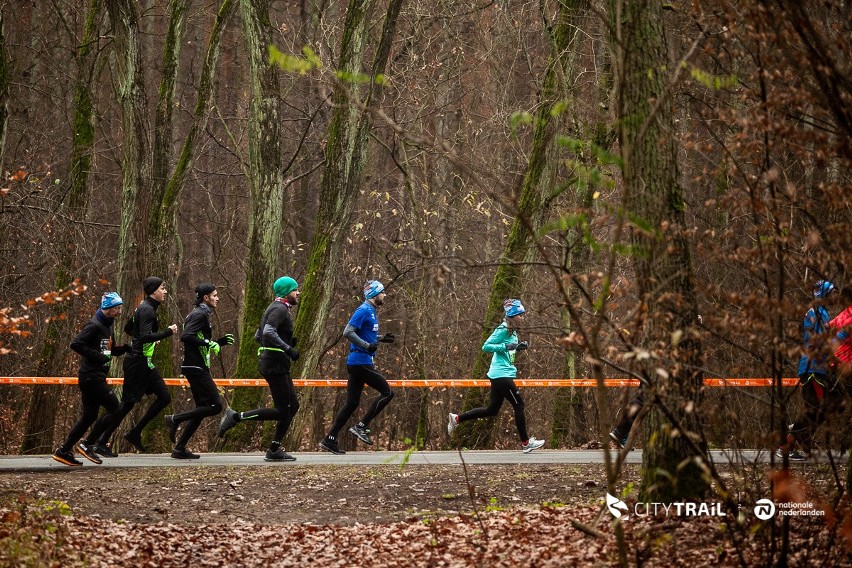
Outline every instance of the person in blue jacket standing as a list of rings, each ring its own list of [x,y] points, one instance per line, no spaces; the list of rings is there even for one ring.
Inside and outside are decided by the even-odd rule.
[[[365,384],[378,391],[380,396],[374,401],[365,415],[357,424],[348,430],[365,443],[372,445],[370,422],[393,400],[394,394],[384,377],[374,369],[373,360],[379,343],[393,343],[395,339],[392,333],[379,335],[379,324],[376,308],[383,305],[386,295],[383,284],[377,280],[370,280],[365,285],[363,291],[365,300],[355,311],[344,329],[343,336],[350,341],[350,349],[347,361],[348,380],[346,402],[337,414],[329,432],[320,443],[321,449],[339,455],[346,453],[339,446],[337,437],[339,432],[355,411],[359,405]]]
[[[525,408],[524,402],[514,381],[517,374],[517,369],[514,364],[517,352],[528,349],[527,341],[519,341],[518,331],[524,319],[525,309],[519,299],[506,299],[504,303],[505,320],[494,331],[483,346],[482,350],[493,354],[489,370],[487,375],[491,382],[490,401],[489,406],[477,408],[461,414],[450,413],[447,429],[451,436],[458,425],[466,421],[495,416],[499,412],[504,400],[508,400],[514,410],[516,425],[524,453],[528,453],[543,446],[545,441],[528,436],[526,425]]]

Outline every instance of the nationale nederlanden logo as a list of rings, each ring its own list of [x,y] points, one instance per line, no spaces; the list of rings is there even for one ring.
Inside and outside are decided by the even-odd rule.
[[[763,520],[769,520],[774,516],[776,508],[774,502],[766,498],[756,501],[754,511],[758,519]]]

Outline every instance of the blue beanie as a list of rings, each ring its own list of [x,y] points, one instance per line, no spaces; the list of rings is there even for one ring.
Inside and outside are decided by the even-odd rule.
[[[123,301],[119,294],[115,292],[108,292],[103,295],[102,301],[100,307],[101,310],[104,310],[112,308],[123,305]]]
[[[824,298],[835,289],[834,284],[829,281],[825,280],[821,280],[817,282],[813,292],[814,297],[819,299]]]
[[[370,280],[364,285],[363,292],[366,299],[370,299],[376,297],[384,291],[384,287],[382,283],[377,280]]]
[[[508,299],[503,302],[503,306],[505,313],[506,317],[513,317],[525,313],[525,309],[520,300],[516,299]]]
[[[285,297],[294,290],[298,288],[298,284],[295,279],[288,276],[282,276],[275,281],[273,285],[273,291],[276,297]]]

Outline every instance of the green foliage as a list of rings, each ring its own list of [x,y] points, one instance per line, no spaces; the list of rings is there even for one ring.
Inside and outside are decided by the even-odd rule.
[[[694,66],[690,66],[690,74],[692,78],[709,89],[716,90],[731,88],[737,85],[739,81],[735,74],[718,76],[704,71]],[[690,65],[685,62],[683,64],[685,67]]]
[[[510,129],[513,135],[517,135],[517,130],[520,125],[530,126],[533,122],[533,118],[531,113],[524,111],[516,111],[511,114],[509,118],[509,123]]]
[[[302,47],[302,52],[303,56],[299,56],[286,54],[277,49],[274,45],[270,45],[268,49],[271,63],[278,66],[283,70],[290,73],[297,73],[301,75],[305,75],[310,71],[323,68],[322,61],[310,47],[306,46]]]

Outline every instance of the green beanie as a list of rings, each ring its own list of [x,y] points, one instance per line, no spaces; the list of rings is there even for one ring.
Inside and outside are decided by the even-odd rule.
[[[298,288],[298,284],[295,279],[288,276],[283,276],[278,278],[273,285],[273,290],[276,297],[284,297],[294,290]]]

